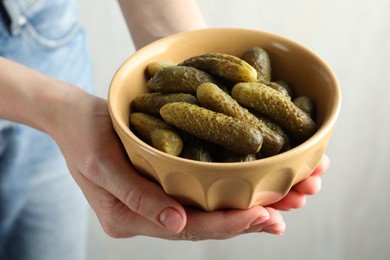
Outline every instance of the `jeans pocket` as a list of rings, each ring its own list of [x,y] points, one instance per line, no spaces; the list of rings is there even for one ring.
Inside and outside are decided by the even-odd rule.
[[[44,0],[39,2],[42,8],[38,8],[30,14],[26,11],[26,28],[33,40],[44,47],[55,48],[65,44],[69,42],[80,32],[81,28],[76,7],[73,1],[65,0]]]

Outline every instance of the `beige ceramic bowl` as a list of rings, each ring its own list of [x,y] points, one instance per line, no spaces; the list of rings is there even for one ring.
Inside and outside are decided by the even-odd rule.
[[[113,124],[133,164],[139,171],[160,183],[166,192],[185,204],[199,207],[208,211],[224,208],[234,208],[245,209],[257,204],[266,205],[277,201],[284,197],[292,186],[307,177],[315,167],[324,153],[332,133],[340,110],[341,96],[340,90],[336,77],[326,63],[314,53],[302,46],[288,39],[271,34],[253,30],[225,28],[218,28],[182,33],[159,40],[143,48],[127,59],[114,76],[110,87],[108,101]],[[180,62],[189,57],[210,52],[221,52],[240,56],[246,50],[254,46],[261,46],[270,54],[273,78],[285,80],[293,84],[296,94],[309,96],[315,104],[318,130],[309,140],[289,151],[272,157],[251,162],[221,163],[200,162],[171,156],[149,146],[131,132],[128,122],[131,101],[139,94],[148,91],[146,87],[145,70],[150,62],[158,60],[171,60]]]

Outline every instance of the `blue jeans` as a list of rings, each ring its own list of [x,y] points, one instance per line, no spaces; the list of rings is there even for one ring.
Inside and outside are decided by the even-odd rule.
[[[47,135],[29,127],[0,119],[0,260],[80,260],[85,258],[87,218],[87,205],[82,193],[69,174],[65,161],[55,142]],[[84,31],[80,26],[74,0],[3,0],[3,6],[0,2],[0,55],[51,76],[71,83],[92,92],[91,64]]]

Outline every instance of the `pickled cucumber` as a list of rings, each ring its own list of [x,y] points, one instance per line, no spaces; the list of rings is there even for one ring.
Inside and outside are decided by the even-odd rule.
[[[259,81],[259,82],[272,88],[276,90],[284,95],[288,98],[291,99],[291,97],[287,89],[283,86],[275,82],[265,81]]]
[[[193,136],[188,134],[181,134],[184,144],[183,149],[180,155],[180,157],[184,158],[189,159],[206,162],[211,162],[215,160],[213,154],[213,150],[214,150],[211,144]]]
[[[154,115],[160,115],[159,112],[160,108],[164,105],[171,102],[186,102],[194,104],[198,103],[196,97],[190,94],[180,93],[163,94],[158,92],[152,93],[144,93],[137,96],[132,103],[135,110],[139,112],[142,112]]]
[[[217,144],[229,150],[242,154],[256,154],[260,149],[263,141],[263,137],[258,129],[251,125],[238,119],[228,116],[224,114],[215,112],[199,106],[192,104],[180,102],[174,102],[165,105],[160,109],[160,113],[165,121],[203,140]]]
[[[284,152],[290,150],[292,147],[292,143],[290,138],[280,125],[279,125],[270,119],[262,115],[261,115],[257,112],[251,111],[251,113],[255,115],[258,119],[268,126],[269,128],[277,133],[283,138],[284,142],[284,143],[280,151],[280,152]],[[269,156],[265,153],[263,153],[263,157],[267,157]]]
[[[184,93],[195,94],[198,86],[203,83],[208,82],[215,82],[212,76],[207,73],[196,68],[184,66],[171,66],[160,69],[147,83],[147,87],[155,91],[165,93]]]
[[[277,91],[261,83],[237,83],[232,90],[232,97],[245,107],[253,109],[270,118],[271,118],[290,134],[300,140],[305,140],[314,134],[316,130],[316,124],[306,113],[292,103],[292,101],[284,95]]]
[[[150,134],[152,146],[159,150],[164,152],[175,156],[179,156],[180,155],[183,148],[183,143],[180,136],[172,129],[158,129],[150,132]]]
[[[256,69],[257,73],[257,79],[260,81],[271,81],[271,64],[268,53],[262,48],[260,47],[253,47],[245,52],[242,56],[242,59]]]
[[[253,161],[257,159],[256,155],[254,154],[246,154],[248,155],[238,154],[233,152],[225,149],[219,149],[218,157],[218,161],[221,162],[244,162]]]
[[[277,83],[280,86],[286,89],[286,91],[292,100],[294,97],[294,93],[293,89],[290,84],[289,85],[286,81],[282,80],[277,80],[273,82]]]
[[[269,56],[265,50],[257,46],[245,52],[240,58],[233,55],[221,53],[208,53],[191,57],[179,64],[166,60],[149,63],[146,74],[152,76],[148,79],[147,86],[155,93],[146,93],[140,95],[131,103],[134,112],[130,117],[130,127],[146,142],[162,151],[189,159],[201,161],[238,162],[264,158],[286,151],[310,137],[316,130],[316,125],[312,118],[314,114],[314,104],[306,97],[294,97],[293,88],[283,80],[271,81],[271,64]]]
[[[197,98],[200,105],[213,111],[225,114],[232,117],[237,118],[250,124],[256,127],[262,134],[264,139],[262,145],[261,152],[268,156],[274,155],[278,153],[281,149],[284,143],[283,137],[276,132],[272,130],[264,123],[242,106],[228,94],[223,91],[216,85],[212,83],[203,83],[198,87],[197,92]]]
[[[205,71],[211,74],[216,75],[225,79],[230,80],[237,82],[249,82],[256,81],[257,77],[257,71],[250,65],[245,61],[235,56],[227,54],[219,53],[209,53],[202,55],[192,57],[182,62],[180,65],[188,66],[197,68]]]
[[[183,142],[180,136],[174,129],[174,128],[162,120],[149,114],[136,112],[130,115],[130,126],[134,128],[136,133],[138,133],[143,140],[159,150],[167,153],[173,155],[177,156],[181,153],[183,146]]]
[[[293,103],[298,107],[305,112],[312,118],[313,118],[314,114],[314,106],[309,97],[305,96],[301,96],[294,99],[293,98]]]
[[[155,75],[159,70],[163,68],[177,65],[177,63],[172,61],[166,60],[161,60],[159,61],[155,61],[149,64],[147,68],[148,73],[151,77]]]

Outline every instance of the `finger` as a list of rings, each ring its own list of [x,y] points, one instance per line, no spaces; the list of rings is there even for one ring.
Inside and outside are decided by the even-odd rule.
[[[280,235],[283,234],[286,228],[286,225],[280,212],[271,207],[265,207],[265,208],[268,212],[270,216],[268,220],[258,225],[251,228],[252,230],[250,231],[255,232],[265,232],[267,233]]]
[[[311,176],[320,176],[324,174],[328,169],[330,165],[330,161],[328,156],[325,154],[324,154],[321,159],[319,163],[312,173]]]
[[[272,209],[255,206],[247,210],[232,210],[208,212],[194,209],[187,209],[188,219],[187,225],[184,230],[178,233],[171,232],[153,223],[140,215],[136,214],[105,190],[88,181],[81,174],[78,178],[78,183],[88,195],[85,197],[90,198],[89,194],[97,194],[96,189],[98,190],[99,195],[93,197],[89,200],[92,207],[105,208],[104,214],[98,214],[99,219],[106,233],[113,237],[129,237],[135,235],[143,235],[176,240],[193,240],[216,239],[224,239],[233,237],[243,233],[257,232],[264,227],[268,227],[267,232],[277,234],[282,233],[284,229],[284,224],[283,220],[278,212]],[[94,212],[101,212],[101,208]],[[272,220],[268,221],[271,215],[272,213]],[[99,196],[98,202],[94,199]],[[261,226],[262,223],[266,223],[265,225]]]
[[[110,154],[106,156],[101,156],[98,158],[92,158],[88,163],[82,174],[87,177],[87,179],[108,191],[121,201],[132,211],[148,219],[159,226],[164,227],[169,230],[176,233],[182,230],[186,223],[186,215],[184,209],[180,204],[165,193],[159,185],[148,180],[137,173],[130,163],[117,139],[113,138],[112,142],[116,141],[116,145],[116,149],[110,148]],[[115,145],[112,143],[109,145]]]
[[[154,224],[150,221],[140,215],[136,215],[127,208],[122,211],[123,214],[115,216],[116,219],[121,221],[116,221],[114,237],[128,237],[132,234],[137,235],[142,235],[173,240],[185,240],[194,241],[210,239],[224,239],[231,238],[244,233],[254,232],[258,232],[258,227],[250,231],[250,227],[257,227],[269,219],[270,215],[267,209],[259,206],[255,206],[247,210],[221,210],[210,212],[206,212],[202,210],[192,209],[186,208],[188,221],[186,226],[180,233],[175,233]],[[282,218],[274,217],[274,221],[268,223],[266,226],[273,225]],[[113,215],[108,219],[113,219]]]
[[[321,187],[321,180],[320,176],[321,176],[326,172],[329,167],[330,162],[328,156],[324,155],[317,166],[309,177],[299,183],[295,185],[294,185],[293,189],[301,193],[308,195],[312,195],[320,191]]]
[[[294,190],[300,193],[307,195],[312,195],[318,193],[321,189],[321,178],[318,176],[311,176],[299,183],[294,186],[293,189]]]
[[[294,190],[290,190],[288,194],[281,200],[271,205],[270,206],[276,209],[281,210],[287,211],[289,210],[303,207],[306,203],[306,196],[303,194]]]
[[[128,217],[128,225],[124,224],[120,230],[126,234],[136,233],[134,234],[156,237],[173,240],[185,240],[194,241],[210,239],[225,239],[234,237],[243,233],[243,230],[247,230],[251,227],[256,226],[268,220],[269,216],[268,210],[259,206],[255,206],[247,210],[219,210],[211,212],[190,208],[186,208],[187,218],[187,224],[181,232],[177,233],[171,232],[152,223],[147,219],[139,217]],[[256,228],[253,232],[257,232]]]
[[[283,222],[267,227],[262,230],[262,232],[264,232],[276,235],[281,235],[285,232],[286,228],[286,225],[284,221]]]
[[[175,236],[174,239],[192,240],[190,241],[209,239],[227,239],[242,234],[243,232],[251,227],[256,226],[268,220],[270,216],[268,210],[260,206],[255,206],[246,210],[221,210],[210,212],[205,212],[200,210],[190,209],[187,210],[187,224],[184,230]]]
[[[111,192],[133,211],[138,214],[148,219],[157,225],[162,226],[175,233],[181,231],[184,227],[186,223],[186,213],[180,204],[167,195],[159,185],[155,184],[140,176],[135,171],[128,171],[129,175],[115,176],[119,179],[114,180],[105,187]]]
[[[91,207],[92,207],[105,233],[114,238],[126,238],[139,235],[143,235],[166,238],[172,237],[173,232],[160,225],[157,225],[148,219],[134,212],[121,201],[109,192],[89,180],[79,173],[73,174],[76,181],[82,190]]]

